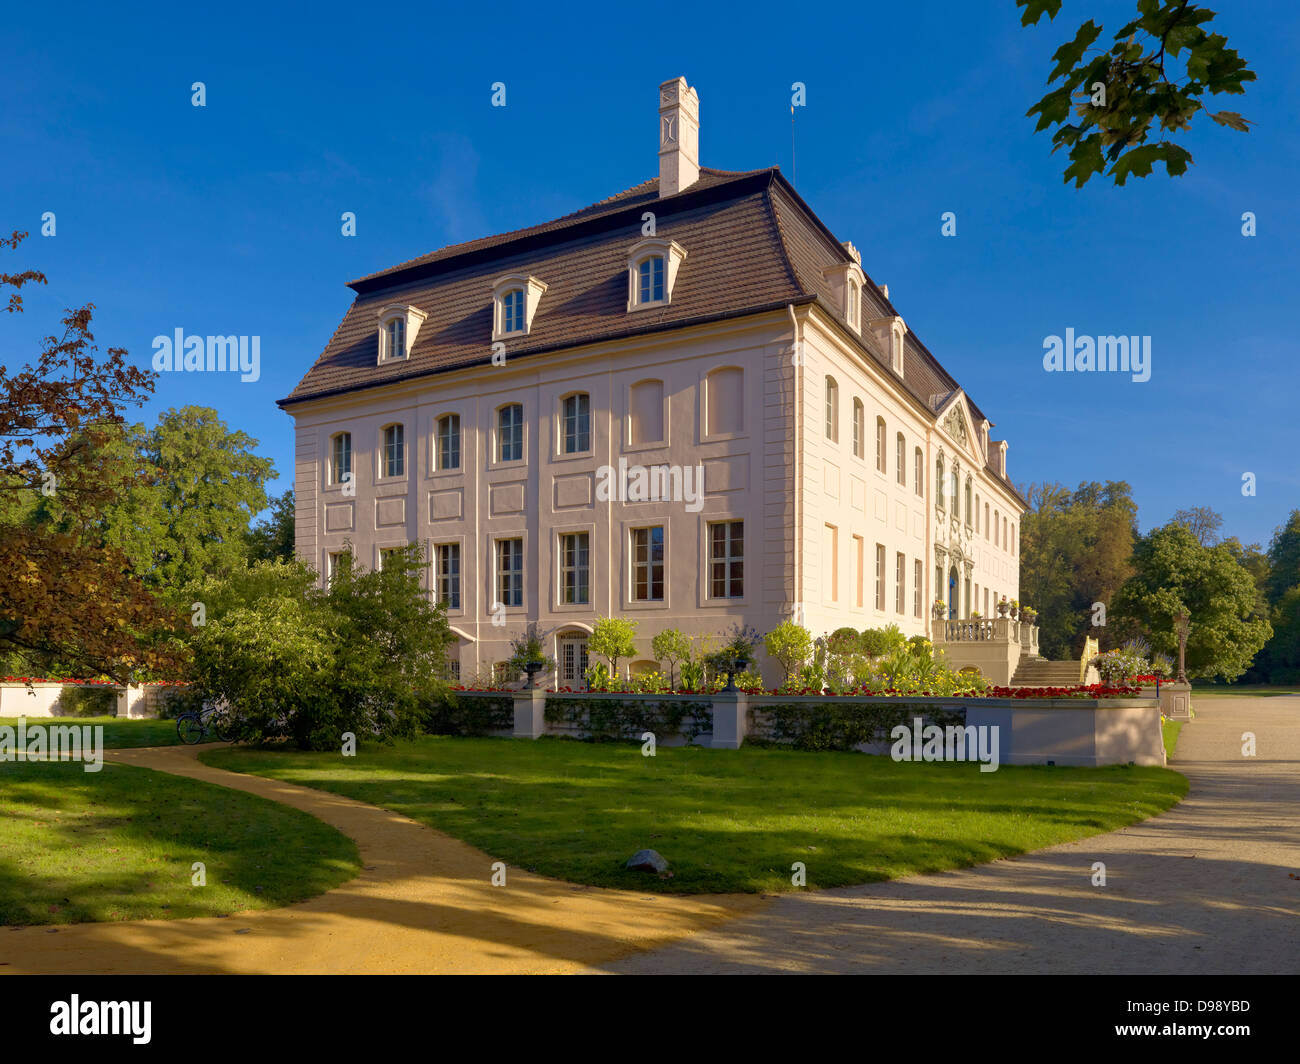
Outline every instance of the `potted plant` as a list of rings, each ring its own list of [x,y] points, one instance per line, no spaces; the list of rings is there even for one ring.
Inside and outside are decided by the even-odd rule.
[[[531,690],[535,685],[535,678],[538,672],[550,672],[556,669],[556,662],[545,654],[545,642],[546,634],[535,621],[529,623],[523,634],[511,640],[512,654],[507,663],[510,670],[516,672],[523,672],[527,674],[526,689]]]
[[[970,617],[972,620],[979,621],[983,619],[983,616],[981,612],[977,610],[971,610]]]
[[[723,691],[735,691],[734,678],[736,674],[744,671],[755,659],[755,645],[760,637],[758,632],[751,627],[735,624],[728,634],[722,648],[710,655],[716,673],[726,673],[727,681]]]
[[[997,603],[997,609],[1000,617],[1006,617],[1010,608],[1010,604],[1004,595]]]
[[[1032,625],[1036,620],[1038,613],[1035,609],[1027,606],[1021,608],[1021,618]]]
[[[943,619],[947,609],[946,603],[940,598],[935,598],[933,606],[933,615],[936,620]]]

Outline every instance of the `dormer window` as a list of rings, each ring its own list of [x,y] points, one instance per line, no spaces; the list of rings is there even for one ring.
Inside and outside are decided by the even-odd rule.
[[[901,378],[904,374],[904,351],[905,337],[908,331],[906,324],[900,316],[892,315],[870,320],[867,324],[884,350],[888,355],[891,368]]]
[[[660,307],[670,304],[679,267],[686,256],[686,250],[674,241],[660,238],[648,238],[637,243],[630,251],[628,261],[629,289],[627,311],[651,307]]]
[[[859,317],[859,288],[856,282],[850,281],[848,288],[848,309],[847,318],[850,325],[856,330],[860,330]]]
[[[541,297],[549,286],[535,277],[526,275],[508,275],[497,280],[493,286],[493,341],[529,335]]]
[[[823,275],[831,286],[833,297],[850,328],[859,333],[861,332],[861,288],[865,281],[865,277],[856,258],[857,253],[851,244],[845,244],[845,250],[851,257],[851,261],[839,263],[824,270]]]
[[[425,313],[412,306],[391,303],[379,312],[379,352],[378,361],[382,363],[399,360],[405,360],[413,349],[420,326],[427,317]]]

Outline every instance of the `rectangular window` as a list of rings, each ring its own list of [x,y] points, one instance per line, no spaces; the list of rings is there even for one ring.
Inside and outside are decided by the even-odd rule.
[[[386,357],[390,359],[401,359],[405,357],[405,320],[399,317],[391,320],[388,325],[388,340]]]
[[[564,398],[562,405],[562,435],[563,453],[569,454],[585,452],[591,450],[590,397],[585,393],[578,393]]]
[[[449,414],[437,419],[437,468],[441,470],[460,468],[461,451],[460,438],[460,417],[456,414]]]
[[[900,616],[906,613],[906,558],[904,554],[896,553],[896,570],[895,574],[896,584],[896,611]]]
[[[560,574],[561,604],[586,604],[590,601],[589,534],[584,532],[560,535]]]
[[[984,608],[983,612],[986,618],[990,615],[990,592],[986,585],[983,592]]]
[[[896,436],[896,479],[898,484],[905,486],[906,480],[905,439],[901,433]]]
[[[523,460],[523,407],[519,404],[510,404],[498,410],[498,431],[497,435],[498,461],[505,462]]]
[[[886,437],[887,433],[886,424],[883,418],[877,418],[876,456],[876,469],[883,474],[887,472],[887,449]]]
[[[507,607],[523,607],[523,539],[514,538],[497,540],[497,601]]]
[[[913,602],[914,616],[919,619],[923,616],[922,587],[923,574],[922,561],[918,559],[914,561],[913,576],[914,585],[913,590]]]
[[[664,301],[664,258],[660,256],[652,256],[642,261],[639,266],[639,303],[644,304]]]
[[[448,677],[450,682],[459,684],[461,677],[461,664],[458,658],[449,658],[447,664]]]
[[[924,466],[924,461],[922,452],[918,447],[914,453],[914,460],[915,494],[920,495],[924,494],[923,474]]]
[[[445,603],[449,609],[459,609],[461,605],[461,583],[460,579],[461,549],[459,544],[441,544],[436,547],[436,591],[437,601]]]
[[[404,475],[404,427],[399,424],[387,426],[384,431],[383,461],[384,477],[395,477]]]
[[[351,437],[350,433],[344,432],[334,436],[332,442],[331,475],[330,483],[337,485],[346,483],[350,477],[352,470],[352,456]]]
[[[885,569],[886,563],[886,547],[881,544],[876,544],[875,575],[875,609],[882,612],[885,610],[886,596],[886,573]]]
[[[662,526],[632,530],[632,598],[637,601],[664,601],[664,530]]]
[[[738,598],[743,596],[744,540],[744,521],[716,522],[709,525],[710,541],[709,563],[710,567],[710,595],[714,598]]]
[[[862,608],[864,604],[864,584],[865,580],[864,567],[865,562],[863,537],[854,536],[855,584],[854,604],[856,608]]]
[[[506,293],[503,300],[504,320],[504,333],[524,332],[524,303],[525,299],[523,290],[516,289]]]
[[[327,582],[332,582],[337,572],[344,552],[339,552],[329,552],[327,556]]]

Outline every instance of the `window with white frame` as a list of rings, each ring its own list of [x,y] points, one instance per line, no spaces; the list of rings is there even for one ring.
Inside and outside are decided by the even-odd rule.
[[[387,477],[399,477],[405,474],[404,453],[404,426],[400,424],[394,424],[386,427],[382,430],[382,476]]]
[[[459,543],[437,544],[435,548],[436,571],[435,576],[435,587],[436,601],[445,603],[449,609],[459,609],[461,605],[461,548]]]
[[[664,548],[664,526],[653,526],[631,530],[632,566],[632,600],[637,601],[663,601],[665,561]]]
[[[828,439],[834,442],[838,442],[838,386],[833,377],[827,376],[825,380],[825,388],[826,404],[825,413],[826,421],[825,432]]]
[[[886,547],[882,544],[876,544],[875,571],[875,610],[883,612],[886,607]]]
[[[523,405],[515,403],[499,407],[497,419],[497,461],[502,462],[518,461],[523,459]]]
[[[497,601],[507,607],[523,607],[523,541],[520,537],[496,540]]]
[[[862,401],[855,397],[853,401],[853,453],[855,457],[861,458],[865,457],[865,410]]]
[[[492,292],[493,296],[492,337],[494,341],[523,336],[530,334],[541,299],[549,287],[533,275],[511,274],[499,278],[493,285]]]
[[[709,524],[709,574],[710,598],[741,598],[744,593],[744,521],[724,521]]]
[[[589,534],[585,532],[561,534],[559,538],[559,566],[560,600],[561,604],[587,604],[590,600],[590,555]]]
[[[352,472],[352,440],[350,432],[341,432],[332,437],[331,444],[331,457],[329,471],[329,483],[333,485],[340,485],[348,482]]]
[[[923,609],[922,594],[923,562],[919,559],[914,560],[913,575],[913,609],[915,618],[921,618]]]
[[[459,469],[461,464],[461,441],[460,418],[458,414],[450,413],[438,418],[436,424],[436,469],[441,470]]]
[[[418,332],[427,315],[415,307],[401,304],[389,304],[379,310],[379,359],[380,363],[408,358],[415,344]]]
[[[906,556],[902,553],[896,553],[896,570],[895,574],[896,584],[896,613],[901,616],[906,613]]]
[[[883,474],[887,472],[887,430],[886,423],[883,417],[878,417],[876,428],[876,469]]]
[[[904,434],[899,432],[896,437],[896,479],[898,484],[905,486],[906,482],[906,446]]]
[[[522,288],[508,290],[502,297],[502,333],[507,335],[518,333],[523,333],[525,317],[525,294]]]
[[[567,454],[583,453],[591,450],[591,427],[590,400],[587,393],[575,393],[564,398],[561,402],[561,452]]]
[[[642,308],[661,306],[671,303],[674,287],[680,266],[686,255],[686,250],[674,241],[655,237],[639,241],[630,251],[628,261],[629,286],[627,308],[629,312]]]
[[[915,494],[920,495],[924,495],[924,458],[922,449],[918,447],[914,452],[914,478],[915,482],[914,487]]]

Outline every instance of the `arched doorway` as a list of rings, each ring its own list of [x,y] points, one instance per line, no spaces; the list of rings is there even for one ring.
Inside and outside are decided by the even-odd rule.
[[[949,569],[948,581],[949,619],[958,619],[960,615],[960,606],[959,599],[960,595],[958,571],[955,565]]]

